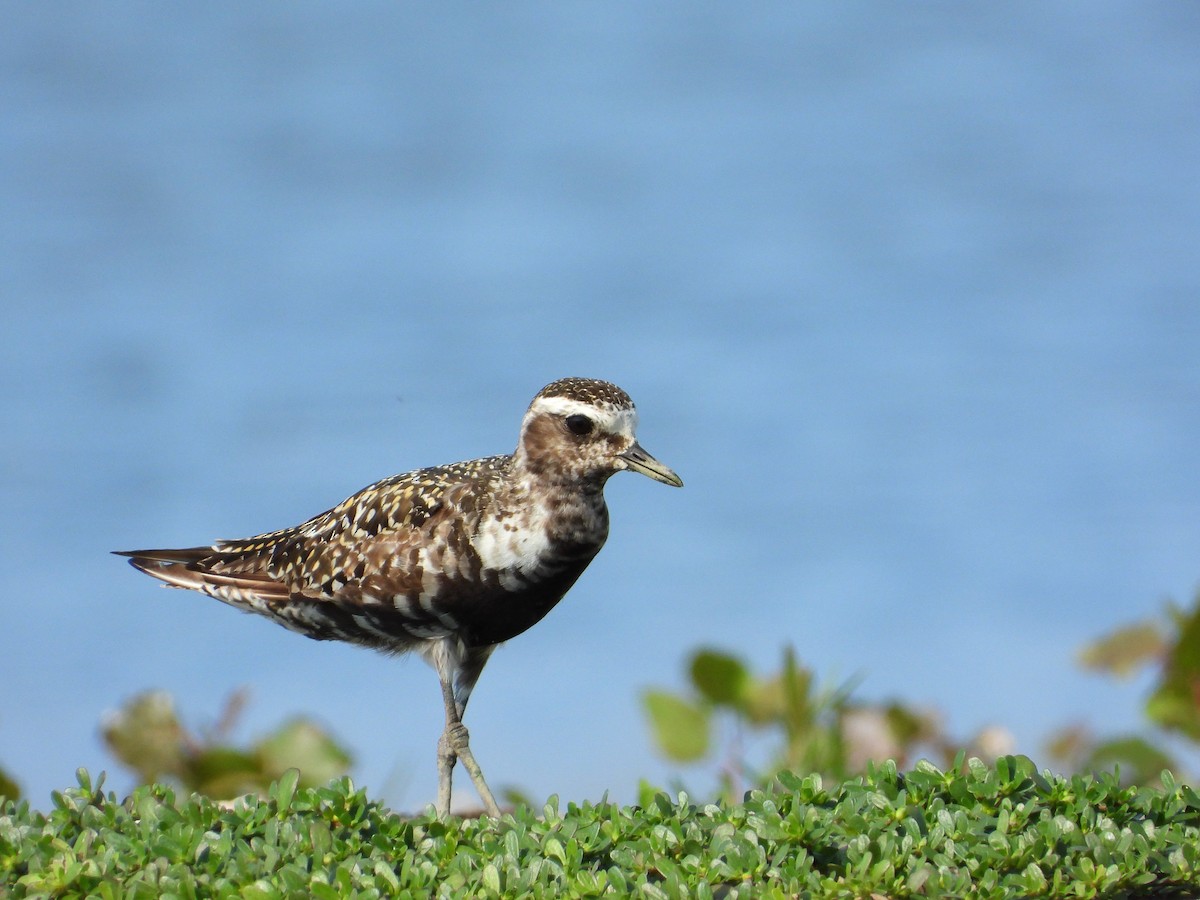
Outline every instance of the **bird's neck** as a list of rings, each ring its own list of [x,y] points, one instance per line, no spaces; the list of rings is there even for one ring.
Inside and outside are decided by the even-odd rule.
[[[608,513],[603,491],[607,477],[565,479],[557,472],[536,471],[517,463],[513,468],[506,486],[507,506],[512,509],[526,509],[530,511],[530,526],[543,532],[551,544],[577,544],[599,548],[603,543],[608,531]]]
[[[491,503],[483,516],[474,542],[484,567],[498,571],[514,571],[533,578],[547,575],[569,565],[587,562],[599,551],[607,538],[609,518],[603,495],[603,483],[575,482],[569,485],[543,478],[515,464],[507,478],[497,487]]]

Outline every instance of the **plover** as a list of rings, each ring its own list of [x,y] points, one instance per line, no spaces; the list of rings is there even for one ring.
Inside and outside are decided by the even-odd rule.
[[[209,547],[118,552],[136,568],[170,586],[200,591],[244,611],[260,614],[316,640],[342,640],[393,653],[417,650],[438,672],[445,711],[445,726],[438,743],[438,814],[449,815],[453,766],[461,759],[490,816],[501,814],[471,751],[462,716],[475,683],[495,647],[532,627],[558,603],[605,543],[610,522],[602,490],[610,476],[623,469],[638,472],[671,486],[682,487],[682,479],[640,447],[635,435],[637,416],[631,397],[610,382],[567,377],[547,385],[534,398],[524,416],[515,453],[417,470],[378,481],[324,513],[294,527],[239,540],[219,540]]]

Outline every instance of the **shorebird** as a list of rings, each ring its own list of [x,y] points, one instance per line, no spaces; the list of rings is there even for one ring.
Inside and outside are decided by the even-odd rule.
[[[391,653],[418,651],[438,672],[446,721],[438,743],[438,815],[449,815],[453,767],[461,760],[490,816],[501,813],[471,750],[462,717],[474,686],[495,647],[535,625],[559,602],[604,544],[610,522],[602,490],[610,476],[624,469],[681,488],[682,479],[642,448],[636,438],[637,415],[631,398],[614,384],[593,379],[565,378],[547,385],[534,398],[524,416],[515,453],[421,469],[383,479],[301,525],[240,540],[219,540],[207,547],[121,551],[135,568],[171,586],[200,591],[244,611],[260,614],[312,639],[347,641]]]

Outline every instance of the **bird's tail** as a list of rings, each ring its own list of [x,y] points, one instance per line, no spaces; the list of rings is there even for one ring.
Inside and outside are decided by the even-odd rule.
[[[226,552],[212,547],[197,548],[114,551],[116,555],[128,557],[131,565],[140,571],[173,587],[196,590],[237,606],[263,611],[260,605],[285,600],[291,595],[288,586],[239,554]]]

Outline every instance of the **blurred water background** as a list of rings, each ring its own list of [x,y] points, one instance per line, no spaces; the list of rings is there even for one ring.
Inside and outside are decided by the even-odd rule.
[[[107,553],[112,548],[189,545],[289,526],[393,471],[511,450],[522,409],[545,382],[573,373],[615,380],[639,403],[642,442],[686,479],[682,492],[626,475],[609,483],[613,536],[586,576],[546,621],[493,656],[468,713],[475,750],[493,783],[571,799],[633,798],[640,776],[663,782],[675,771],[654,757],[637,695],[647,685],[680,685],[687,651],[711,643],[773,669],[786,642],[825,679],[862,675],[861,695],[935,705],[958,734],[998,722],[1036,759],[1054,726],[1081,719],[1106,732],[1137,727],[1144,681],[1114,686],[1078,671],[1073,653],[1086,638],[1192,597],[1200,578],[1200,54],[1200,5],[1096,0],[1086,4],[392,4],[5,3],[0,38],[0,492],[1,760],[39,805],[79,767],[112,768],[95,731],[102,712],[146,687],[170,690],[191,722],[210,720],[234,687],[252,689],[243,734],[261,733],[295,712],[316,715],[357,755],[356,779],[401,808],[432,801],[441,698],[425,665],[309,641],[197,595],[160,590]]]

